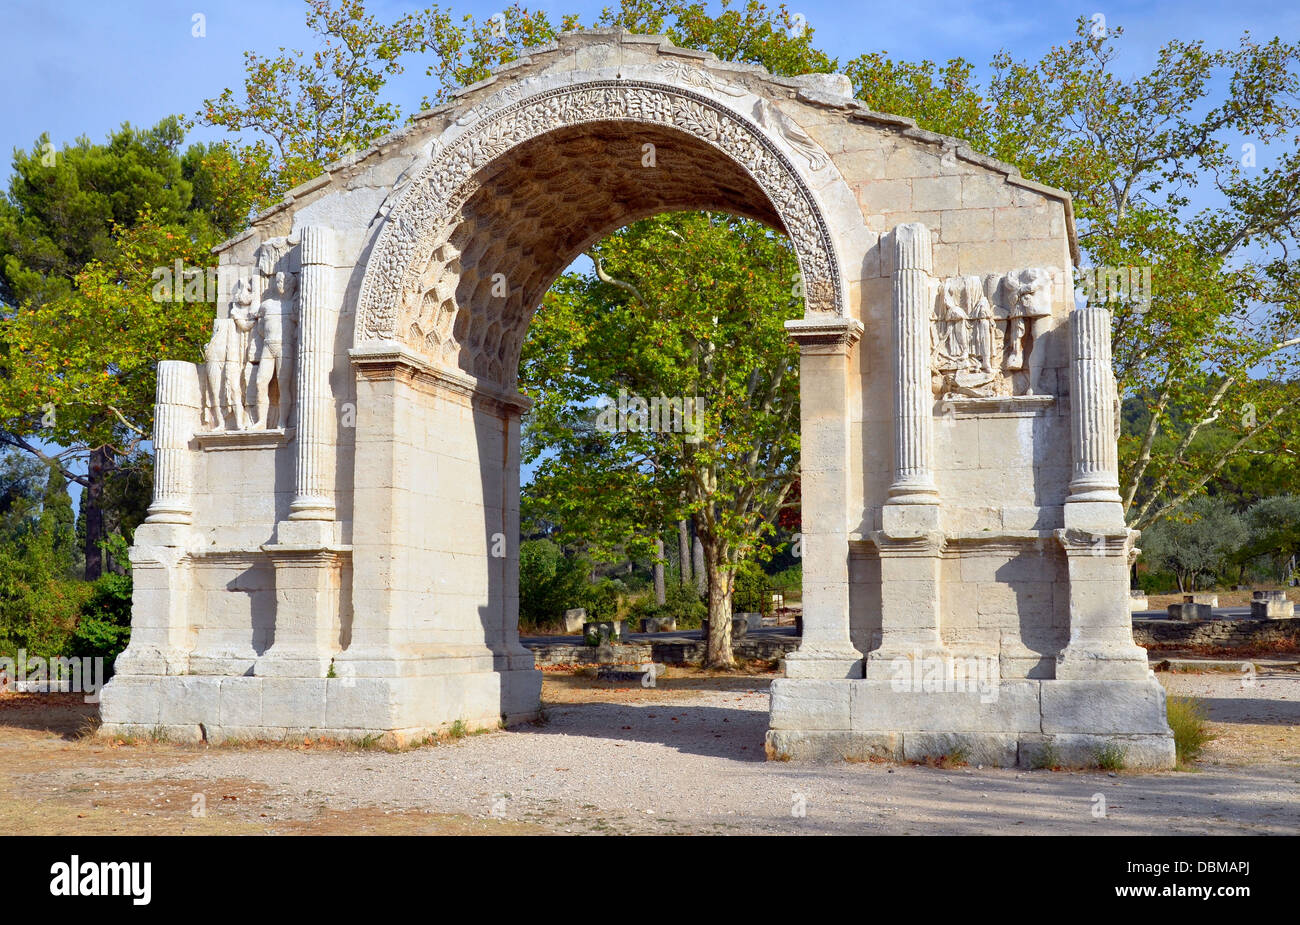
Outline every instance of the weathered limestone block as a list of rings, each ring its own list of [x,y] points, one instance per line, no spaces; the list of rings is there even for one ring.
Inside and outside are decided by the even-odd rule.
[[[1168,605],[1167,610],[1168,618],[1172,620],[1183,620],[1208,621],[1213,619],[1213,612],[1210,603],[1185,602],[1180,604],[1176,603]]]
[[[943,690],[941,681],[938,690],[926,690],[925,672],[910,677],[910,668],[902,678],[889,681],[872,680],[856,681],[851,684],[850,728],[863,731],[968,732],[1016,733],[1038,731],[1040,727],[1039,683],[1031,681],[1002,681],[996,677],[948,684],[955,690]]]
[[[975,735],[959,732],[905,732],[902,736],[903,761],[922,762],[929,758],[958,757],[968,765],[986,765],[998,767],[1016,766],[1019,749],[1019,737],[1013,733],[983,733]]]
[[[585,608],[573,608],[565,611],[563,620],[564,632],[569,633],[578,632],[582,630],[584,625],[587,621],[587,613]]]
[[[771,684],[770,728],[776,730],[850,730],[851,685],[841,680],[795,679],[776,679]]]
[[[1166,716],[1166,695],[1163,687],[1152,675],[1145,681],[1100,681],[1057,680],[1042,683],[1042,731],[1046,733],[1128,734],[1171,735]]]
[[[585,644],[591,646],[603,645],[623,640],[625,621],[588,621],[583,624],[583,636]]]

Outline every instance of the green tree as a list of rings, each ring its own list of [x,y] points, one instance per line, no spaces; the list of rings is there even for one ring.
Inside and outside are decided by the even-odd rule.
[[[56,573],[66,577],[72,577],[77,563],[75,544],[75,517],[65,477],[57,466],[49,466],[47,481],[43,497],[39,530],[49,536],[52,559],[52,566]]]
[[[1188,502],[1179,513],[1157,523],[1144,534],[1142,544],[1145,557],[1155,566],[1175,573],[1180,591],[1194,591],[1202,577],[1221,573],[1229,564],[1231,558],[1247,541],[1247,530],[1242,518],[1222,499],[1211,497],[1200,497]]]
[[[251,132],[257,137],[242,151],[248,161],[267,165],[272,180],[270,187],[277,196],[320,173],[326,164],[362,149],[395,127],[401,111],[395,104],[379,98],[388,77],[401,72],[400,57],[422,46],[420,18],[408,14],[387,27],[365,12],[363,0],[308,0],[307,24],[318,37],[318,47],[310,53],[295,50],[268,57],[245,51],[246,79],[240,95],[229,87],[204,103],[196,115],[199,122],[237,133]]]
[[[209,279],[212,246],[241,227],[261,194],[262,168],[224,145],[180,147],[184,137],[174,116],[145,131],[125,126],[100,145],[83,139],[52,154],[42,139],[32,153],[16,151],[10,192],[0,201],[0,292],[5,300],[0,315],[0,441],[59,467],[63,477],[81,484],[87,491],[84,556],[88,578],[99,574],[106,523],[104,505],[114,494],[106,488],[114,473],[148,460],[141,446],[151,434],[155,370],[158,359],[200,360],[214,307]],[[159,294],[160,273],[171,274],[177,262],[195,272],[168,293]]]
[[[633,557],[651,555],[662,526],[690,517],[704,548],[709,585],[709,664],[731,665],[730,618],[734,576],[741,561],[763,545],[798,476],[798,354],[786,337],[782,323],[803,313],[802,299],[791,290],[798,264],[787,239],[755,222],[712,213],[673,213],[630,225],[592,248],[593,273],[564,277],[535,317],[521,364],[521,387],[535,399],[533,428],[544,440],[531,445],[528,459],[539,464],[527,494],[547,509],[562,510],[559,536],[583,538],[598,554],[633,550]]]
[[[1294,561],[1300,553],[1300,495],[1292,494],[1263,498],[1251,505],[1243,517],[1249,529],[1249,538],[1238,554],[1238,560],[1243,566],[1262,560],[1268,563],[1271,577],[1285,580],[1293,577]]]

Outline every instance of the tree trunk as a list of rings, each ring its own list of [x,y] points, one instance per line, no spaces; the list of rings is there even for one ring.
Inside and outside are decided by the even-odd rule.
[[[689,527],[687,520],[683,519],[678,521],[679,547],[679,560],[680,582],[682,586],[687,586],[691,580],[692,573],[691,562],[691,547]]]
[[[693,569],[697,592],[702,596],[709,594],[710,576],[705,564],[705,550],[697,533],[694,540],[693,559]]]
[[[92,582],[102,576],[103,568],[103,557],[99,542],[105,538],[105,524],[102,506],[105,480],[111,468],[112,461],[109,450],[100,448],[91,451],[88,464],[85,512],[86,525],[85,536],[85,579]]]
[[[653,579],[656,604],[663,606],[666,602],[665,572],[664,557],[665,551],[662,537],[656,537],[655,544],[656,559],[653,564]]]
[[[706,560],[708,587],[709,634],[706,651],[706,668],[731,668],[735,665],[732,649],[732,575],[721,568],[712,554]]]

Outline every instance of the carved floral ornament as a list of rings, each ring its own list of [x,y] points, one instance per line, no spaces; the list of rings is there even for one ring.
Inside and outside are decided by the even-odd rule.
[[[516,146],[557,129],[591,122],[630,121],[677,128],[722,151],[746,170],[765,193],[785,225],[799,259],[808,313],[842,314],[841,283],[828,228],[811,194],[788,159],[761,129],[697,92],[637,81],[611,80],[555,89],[514,102],[507,92],[452,140],[435,144],[432,159],[410,184],[383,227],[368,264],[357,310],[356,341],[398,339],[412,304],[419,306],[421,276],[430,254],[447,241],[448,225],[477,188],[472,178],[483,167]],[[775,130],[789,139],[792,121],[771,119]],[[798,136],[790,144],[807,157],[807,142]]]

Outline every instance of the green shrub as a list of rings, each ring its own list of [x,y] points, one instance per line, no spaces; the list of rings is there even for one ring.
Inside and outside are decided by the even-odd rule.
[[[1179,765],[1187,764],[1198,758],[1204,746],[1215,737],[1208,729],[1208,717],[1203,703],[1198,698],[1175,696],[1167,696],[1167,718],[1174,735],[1176,758]]]
[[[534,627],[555,623],[561,619],[565,610],[581,606],[580,597],[587,583],[588,564],[583,559],[565,556],[561,548],[549,539],[524,541],[520,546],[519,609],[521,627]]]
[[[594,583],[584,583],[577,594],[577,603],[570,606],[585,607],[588,620],[615,620],[619,618],[619,609],[620,593],[624,588],[621,582],[606,578]]]
[[[741,562],[736,572],[733,588],[733,609],[737,612],[758,612],[765,616],[771,615],[773,607],[771,597],[773,586],[770,578],[756,562],[746,560]]]
[[[108,573],[91,584],[91,595],[83,607],[70,643],[68,654],[74,656],[102,657],[105,661],[106,676],[111,674],[113,661],[129,642],[132,589],[131,576]]]
[[[707,606],[700,598],[693,585],[683,585],[678,582],[670,582],[665,589],[665,605],[657,605],[652,591],[639,596],[629,603],[627,618],[630,622],[630,630],[639,631],[641,619],[656,617],[675,617],[679,629],[695,629],[700,627],[702,621],[707,615]]]
[[[91,586],[85,582],[52,577],[47,573],[23,567],[26,563],[15,563],[11,557],[0,554],[0,653],[12,657],[22,648],[31,657],[56,657],[65,653],[83,607],[92,594]]]
[[[1124,749],[1114,742],[1109,742],[1097,749],[1094,755],[1095,762],[1099,768],[1109,771],[1115,771],[1124,770],[1126,763],[1126,757]]]

